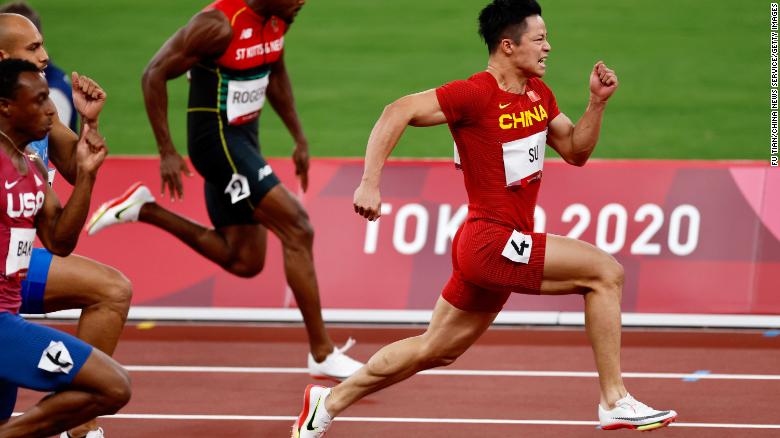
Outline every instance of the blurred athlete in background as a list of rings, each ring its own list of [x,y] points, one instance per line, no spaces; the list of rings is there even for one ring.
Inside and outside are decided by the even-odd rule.
[[[132,294],[131,284],[125,276],[115,269],[87,258],[72,254],[66,257],[57,256],[43,248],[34,248],[28,273],[22,284],[22,307],[20,312],[26,314],[40,314],[68,309],[82,309],[77,330],[78,337],[109,355],[113,354],[127,317]],[[19,14],[0,14],[0,59],[16,58],[29,61],[43,71],[48,64],[48,55],[43,46],[43,40],[34,23]],[[76,180],[76,147],[79,137],[59,120],[55,113],[52,129],[44,138],[29,143],[28,148],[40,156],[46,165],[50,161],[64,178],[72,185]],[[98,117],[105,103],[106,95],[99,85],[87,77],[79,77],[73,91],[75,107],[81,116],[82,124],[98,130]],[[94,420],[69,432],[73,438],[101,438],[103,433]],[[53,170],[48,171],[53,177]]]
[[[305,209],[279,180],[260,152],[258,137],[258,119],[267,98],[288,128],[296,143],[293,158],[303,191],[307,189],[309,160],[308,143],[300,125],[283,56],[285,35],[305,0],[217,0],[197,14],[168,40],[151,60],[144,73],[142,84],[147,111],[159,149],[163,196],[167,188],[172,199],[183,195],[181,173],[190,174],[188,167],[172,142],[167,119],[167,81],[190,72],[190,90],[187,116],[189,156],[197,171],[204,177],[206,205],[214,228],[206,228],[160,206],[145,185],[135,184],[123,195],[106,203],[96,211],[87,227],[90,235],[113,224],[137,221],[148,223],[168,232],[230,273],[243,277],[254,277],[264,268],[268,229],[281,240],[286,278],[302,314],[310,344],[308,367],[313,376],[343,379],[353,374],[362,364],[343,354],[354,342],[351,338],[343,348],[335,348],[323,322],[312,252],[314,233]]]
[[[22,302],[22,282],[27,274],[36,235],[48,250],[64,258],[74,249],[88,213],[90,199],[97,172],[107,153],[103,138],[87,124],[75,148],[75,181],[73,191],[64,209],[47,182],[47,171],[39,156],[29,153],[28,143],[46,136],[55,123],[56,109],[48,95],[49,89],[37,65],[17,58],[0,61],[0,178],[5,182],[0,188],[0,256],[5,260],[0,265],[0,399],[0,438],[29,437],[47,437],[91,420],[100,415],[114,414],[130,399],[130,382],[126,371],[105,353],[68,334],[40,325],[27,322],[18,315]],[[11,418],[16,399],[18,386],[48,393],[40,402],[19,416]],[[74,73],[74,84],[78,84],[80,78]]]

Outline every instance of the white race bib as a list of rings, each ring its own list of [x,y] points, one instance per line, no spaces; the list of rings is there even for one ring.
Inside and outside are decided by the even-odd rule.
[[[502,255],[508,259],[518,263],[528,264],[530,259],[533,243],[531,235],[526,235],[514,230],[513,231],[502,252]]]
[[[506,181],[506,186],[523,186],[541,177],[541,172],[543,167],[547,130],[543,131],[525,138],[502,144],[504,165]]]
[[[34,228],[12,228],[10,230],[8,253],[5,268],[5,275],[8,276],[24,270],[28,269],[32,252],[36,231]]]
[[[228,82],[228,91],[226,104],[228,121],[229,124],[239,124],[255,118],[264,104],[266,91],[269,81],[270,73],[264,77],[252,80],[242,81],[232,80]]]

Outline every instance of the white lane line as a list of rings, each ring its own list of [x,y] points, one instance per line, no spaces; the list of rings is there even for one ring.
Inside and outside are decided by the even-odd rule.
[[[236,373],[259,374],[308,374],[308,368],[280,367],[211,367],[189,366],[148,366],[132,365],[124,367],[131,372],[196,373]],[[458,376],[519,377],[555,377],[594,378],[598,377],[596,372],[560,371],[531,371],[509,370],[445,370],[430,370],[419,373],[425,375]],[[651,373],[625,372],[622,377],[629,378],[664,379],[728,380],[780,380],[780,375],[752,374],[707,374],[685,373]]]
[[[388,417],[338,417],[335,422],[384,423],[425,423],[448,424],[486,424],[509,425],[549,425],[572,426],[589,426],[594,427],[598,425],[598,421],[538,420],[485,419],[449,418],[410,418]],[[105,419],[146,420],[177,420],[200,421],[295,421],[298,417],[292,416],[257,416],[235,415],[195,415],[173,414],[115,414],[117,415],[101,417]],[[671,423],[671,427],[711,428],[776,429],[780,429],[780,424],[748,424],[726,423]],[[14,413],[14,417],[21,413]]]

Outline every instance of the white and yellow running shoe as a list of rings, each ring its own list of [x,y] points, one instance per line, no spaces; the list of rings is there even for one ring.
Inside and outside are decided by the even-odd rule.
[[[608,410],[604,408],[599,404],[598,410],[600,426],[602,430],[611,430],[624,428],[640,430],[642,431],[660,428],[667,426],[676,419],[677,413],[673,410],[658,411],[636,400],[629,393],[625,397],[617,401],[613,409]]]

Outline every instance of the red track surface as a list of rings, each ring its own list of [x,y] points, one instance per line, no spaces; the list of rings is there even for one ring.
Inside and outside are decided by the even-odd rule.
[[[271,373],[219,372],[206,369],[198,372],[136,371],[132,371],[134,398],[119,414],[220,415],[244,415],[250,419],[192,419],[109,418],[101,420],[108,437],[288,437],[292,419],[264,419],[260,416],[294,417],[300,409],[303,388],[312,381],[307,374],[292,370]],[[541,377],[421,375],[365,399],[343,413],[344,417],[367,417],[579,421],[596,422],[597,380],[592,377]],[[158,325],[150,329],[127,328],[115,356],[123,365],[304,368],[307,346],[304,329],[296,326],[246,326]],[[680,378],[626,378],[627,388],[641,400],[658,408],[672,408],[679,412],[678,425],[653,432],[653,437],[779,437],[780,428],[685,427],[696,423],[780,425],[780,379],[702,379],[688,383]],[[691,373],[704,369],[713,374],[780,374],[780,336],[766,337],[759,331],[624,331],[623,364],[624,373]],[[556,329],[498,328],[491,330],[449,370],[595,371],[590,348],[582,330]],[[594,425],[524,424],[475,424],[336,421],[328,437],[514,437],[607,437],[638,433],[631,431],[599,431]],[[349,353],[363,361],[384,344],[421,332],[424,328],[384,328],[344,327],[331,329],[337,341],[353,335],[359,342]],[[21,412],[42,397],[34,392],[22,391],[16,410]],[[70,331],[73,326],[57,326]]]

